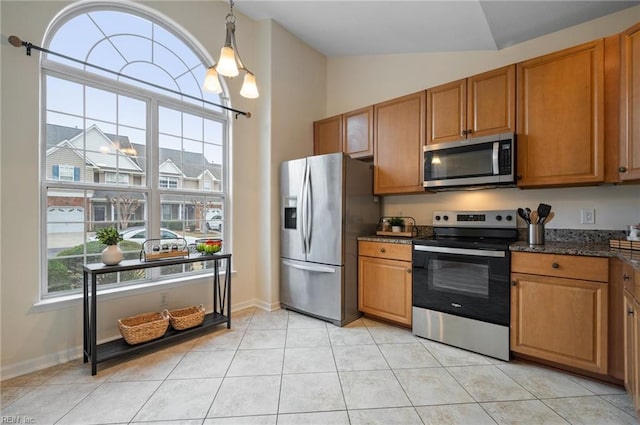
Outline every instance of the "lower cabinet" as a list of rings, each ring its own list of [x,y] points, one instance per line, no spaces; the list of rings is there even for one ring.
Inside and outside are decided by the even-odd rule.
[[[636,410],[636,414],[640,417],[640,367],[639,363],[640,359],[640,306],[636,300],[627,293],[624,294],[624,310],[625,314],[624,331],[625,374],[625,386],[631,398]]]
[[[633,273],[625,274],[625,287],[623,300],[624,304],[624,382],[635,408],[636,414],[640,419],[640,311],[640,304],[636,296],[635,290],[640,283],[640,272],[636,271],[634,280]]]
[[[511,331],[511,351],[574,368],[601,374],[607,374],[608,300],[608,260],[603,258],[563,255],[512,252]]]
[[[358,292],[358,305],[361,312],[411,327],[412,321],[412,304],[411,245],[381,242],[359,241]]]

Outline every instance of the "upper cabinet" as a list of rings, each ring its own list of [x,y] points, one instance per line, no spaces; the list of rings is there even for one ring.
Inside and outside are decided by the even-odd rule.
[[[433,144],[458,140],[466,138],[515,131],[515,106],[516,100],[515,87],[515,64],[436,87],[427,90],[427,144]]]
[[[341,152],[348,154],[353,158],[367,158],[373,156],[373,105],[360,109],[314,122],[314,155]]]
[[[517,129],[518,185],[522,187],[550,186],[599,183],[604,181],[604,47],[601,39],[592,42],[523,62],[517,65],[518,107]]]
[[[633,180],[640,179],[640,24],[636,24],[622,34],[621,47],[622,78],[621,103],[621,109],[622,113],[621,120],[620,158],[619,176],[621,180]]]
[[[373,105],[343,114],[344,138],[344,152],[354,158],[365,158],[373,156]]]
[[[343,132],[342,115],[337,115],[337,116],[326,118],[322,120],[314,122],[314,139],[313,154],[317,155],[341,152],[343,144]]]
[[[420,193],[425,191],[422,185],[422,163],[423,147],[425,139],[425,114],[426,93],[423,91],[374,105],[374,193],[381,194]]]

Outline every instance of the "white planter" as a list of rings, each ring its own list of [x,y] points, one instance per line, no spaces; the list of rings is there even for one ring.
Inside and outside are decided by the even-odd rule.
[[[123,257],[123,253],[121,249],[118,245],[109,245],[102,251],[101,256],[102,262],[106,265],[116,265],[122,261]]]
[[[402,230],[402,226],[392,226],[392,232],[401,232]]]

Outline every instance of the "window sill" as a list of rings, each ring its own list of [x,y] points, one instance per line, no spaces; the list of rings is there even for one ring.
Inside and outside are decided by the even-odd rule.
[[[158,281],[151,281],[134,286],[113,288],[96,291],[101,301],[115,299],[162,290],[171,289],[195,283],[199,281],[206,282],[211,279],[211,275],[207,274],[186,277],[169,279]],[[32,305],[32,312],[41,312],[57,310],[81,305],[83,297],[82,292],[73,294],[42,299]],[[235,276],[238,272],[231,270],[231,277]],[[218,274],[224,276],[225,271]]]

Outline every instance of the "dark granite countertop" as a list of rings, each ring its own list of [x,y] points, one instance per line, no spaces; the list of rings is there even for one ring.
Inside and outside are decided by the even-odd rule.
[[[560,254],[586,256],[609,257],[615,257],[617,253],[611,250],[608,243],[592,243],[576,242],[572,241],[568,242],[551,241],[541,245],[535,245],[531,246],[525,241],[519,241],[510,245],[510,251],[531,252],[539,253]]]
[[[412,244],[413,239],[408,237],[401,237],[383,236],[374,235],[370,236],[364,236],[358,237],[358,241],[381,242],[393,243],[402,244]]]

